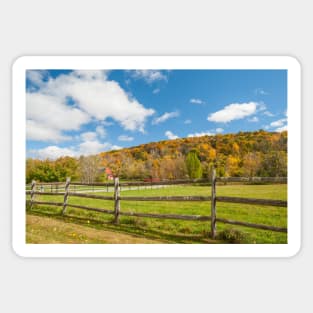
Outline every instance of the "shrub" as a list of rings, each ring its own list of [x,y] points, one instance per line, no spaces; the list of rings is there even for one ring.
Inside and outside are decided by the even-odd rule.
[[[226,242],[233,243],[241,243],[244,241],[246,241],[248,236],[247,233],[245,233],[239,230],[232,228],[228,228],[218,233],[218,239],[228,241]]]

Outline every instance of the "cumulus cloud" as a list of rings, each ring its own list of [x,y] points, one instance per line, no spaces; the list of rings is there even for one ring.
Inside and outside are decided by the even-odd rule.
[[[68,147],[64,148],[54,145],[48,146],[44,148],[36,150],[32,150],[28,151],[30,155],[40,159],[56,159],[60,157],[65,156],[78,157],[82,155],[86,156],[90,155],[94,155],[104,151],[117,150],[123,148],[121,146],[113,145],[107,142],[102,143],[97,140],[87,140],[74,147]]]
[[[44,70],[27,70],[26,73],[26,77],[33,85],[37,86],[37,87],[42,85],[44,80],[48,75],[48,72]]]
[[[171,118],[174,118],[179,116],[179,112],[175,111],[176,112],[167,112],[165,113],[159,117],[155,118],[152,122],[153,126],[154,125],[165,122],[167,120]]]
[[[178,136],[174,134],[170,131],[166,131],[165,134],[166,137],[171,140],[179,138]]]
[[[97,133],[95,132],[85,132],[80,135],[80,136],[83,141],[91,141],[96,140],[97,136]]]
[[[161,80],[167,81],[167,76],[160,71],[161,70],[131,70],[133,71],[129,71],[131,75],[134,79],[142,79],[149,84],[150,84],[156,81],[163,81]]]
[[[90,118],[88,114],[77,108],[66,105],[64,99],[60,99],[60,98],[53,95],[48,95],[39,93],[27,93],[26,98],[26,116],[28,121],[32,121],[39,125],[43,125],[44,127],[51,128],[57,131],[68,130],[78,130],[82,124],[89,122]]]
[[[184,121],[184,124],[191,124],[193,122],[189,119],[188,119]]]
[[[208,132],[202,132],[190,134],[188,134],[188,137],[194,137],[209,136],[214,136],[215,134],[211,132],[207,131]]]
[[[26,123],[26,136],[28,140],[41,141],[48,141],[59,142],[69,140],[72,138],[69,136],[63,135],[60,130],[48,126],[43,123],[38,122],[33,120],[27,120]]]
[[[273,117],[275,115],[269,111],[264,111],[263,114],[269,117]]]
[[[118,138],[119,141],[132,141],[135,139],[133,137],[125,135],[120,135]]]
[[[251,115],[255,114],[259,105],[258,103],[254,102],[251,102],[247,103],[233,103],[226,106],[223,109],[209,115],[207,119],[212,122],[216,122],[225,123],[235,120],[242,119]]]
[[[38,126],[42,126],[42,128],[37,127],[38,131],[45,132],[45,128],[53,130],[56,136],[50,137],[50,141],[56,141],[62,139],[62,131],[67,130],[78,130],[82,125],[87,123],[93,119],[100,121],[105,121],[108,117],[118,122],[124,129],[133,131],[138,130],[144,133],[144,125],[148,117],[154,114],[154,110],[145,107],[135,99],[130,97],[120,86],[117,82],[107,80],[106,71],[74,71],[67,74],[62,74],[55,78],[50,78],[44,81],[42,77],[37,73],[29,74],[31,78],[39,87],[35,92],[28,92],[26,97],[27,105],[27,120],[31,120]],[[37,138],[44,137],[38,134]],[[71,100],[70,104],[67,102]]]
[[[109,149],[110,145],[109,143],[101,143],[97,140],[88,140],[79,144],[79,149],[77,152],[78,155],[91,155],[96,154],[105,150]]]
[[[160,89],[158,88],[155,89],[151,92],[154,94],[158,94],[160,91]]]
[[[54,146],[48,146],[48,147],[36,150],[34,150],[28,151],[36,157],[40,159],[56,159],[63,156],[69,156],[73,157],[75,156],[75,152],[71,149],[67,148],[61,148],[57,146],[53,145]]]
[[[205,102],[203,100],[196,98],[192,98],[191,100],[190,98],[190,103],[195,104],[202,104]]]
[[[225,130],[222,128],[216,128],[215,132],[216,130],[216,133],[221,133]]]

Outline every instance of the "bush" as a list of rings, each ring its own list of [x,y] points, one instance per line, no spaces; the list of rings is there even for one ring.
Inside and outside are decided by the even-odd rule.
[[[226,229],[218,233],[218,239],[228,241],[226,242],[233,243],[242,243],[242,242],[247,240],[248,234],[236,229],[230,228],[228,229]]]

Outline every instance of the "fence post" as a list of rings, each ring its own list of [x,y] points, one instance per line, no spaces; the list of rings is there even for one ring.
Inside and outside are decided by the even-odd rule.
[[[63,216],[65,214],[68,200],[68,194],[70,182],[70,178],[68,177],[66,180],[65,188],[64,199],[62,213]]]
[[[35,197],[36,181],[34,180],[32,180],[31,187],[31,194],[30,209],[34,208],[33,207],[34,197]]]
[[[114,219],[114,223],[117,224],[119,223],[119,218],[120,206],[120,202],[119,198],[120,196],[119,183],[119,179],[120,178],[116,177],[114,179],[114,213],[115,217]]]
[[[213,169],[212,173],[212,177],[211,196],[211,236],[214,240],[215,239],[216,231],[216,171],[217,170]]]

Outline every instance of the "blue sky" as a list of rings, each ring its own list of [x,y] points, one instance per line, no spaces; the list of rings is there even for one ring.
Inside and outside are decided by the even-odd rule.
[[[262,129],[279,132],[287,129],[287,71],[283,70],[115,70],[108,71],[97,70],[28,70],[26,84],[26,110],[27,157],[48,158],[52,159],[65,155],[76,156],[94,154],[103,151],[133,146],[154,141],[195,136],[234,133],[241,131],[250,131]]]

